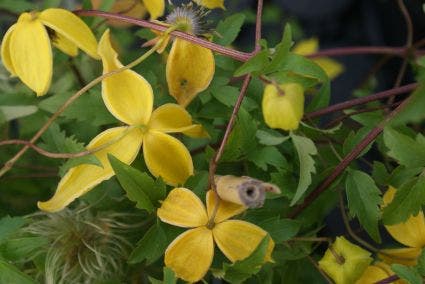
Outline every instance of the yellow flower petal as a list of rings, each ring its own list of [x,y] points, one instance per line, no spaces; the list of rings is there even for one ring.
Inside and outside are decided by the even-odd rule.
[[[66,54],[70,56],[77,56],[78,54],[78,48],[73,42],[69,40],[61,34],[57,33],[52,40],[53,45],[59,49]]]
[[[187,135],[193,137],[208,137],[208,133],[206,133],[203,129],[201,125],[196,125],[192,124],[192,119],[190,114],[182,107],[180,105],[168,103],[161,106],[154,110],[151,117],[149,124],[149,128],[162,132],[169,133],[182,132]]]
[[[194,0],[194,2],[209,9],[213,9],[218,8],[225,9],[224,2],[224,0]]]
[[[379,263],[377,264],[368,266],[361,277],[356,281],[356,284],[372,284],[389,277],[390,276],[394,274],[391,270],[389,266],[382,266],[386,264],[382,263]]]
[[[185,232],[178,236],[168,247],[165,253],[165,257],[164,261],[166,266],[172,269],[175,273],[177,277],[189,282],[195,282],[201,279],[207,272],[213,260],[214,248],[214,244],[211,230],[210,230],[203,226],[198,228],[192,229]]]
[[[227,220],[214,226],[213,231],[214,239],[217,245],[226,257],[233,262],[244,259],[252,254],[262,240],[267,234],[267,232],[255,225],[251,223],[239,220]],[[264,261],[271,261],[271,254],[274,247],[274,243],[272,239],[270,239],[267,253]]]
[[[325,72],[330,79],[333,79],[340,75],[344,70],[344,66],[335,60],[334,60],[330,58],[322,57],[324,58],[317,58],[312,60],[319,65]]]
[[[62,179],[58,185],[56,192],[50,200],[43,202],[38,202],[38,207],[42,210],[52,212],[61,210],[74,200],[87,192],[101,182],[108,179],[114,175],[113,171],[107,157],[108,153],[113,155],[124,163],[129,164],[135,159],[142,143],[143,134],[139,129],[135,128],[128,130],[128,127],[115,127],[107,130],[99,134],[91,141],[87,147],[88,150],[97,148],[108,143],[116,142],[97,152],[95,154],[102,164],[104,168],[93,165],[86,164],[80,165],[69,170]]]
[[[287,131],[297,129],[304,112],[304,95],[302,85],[291,83],[289,84],[282,84],[280,87],[283,93],[279,93],[277,87],[271,84],[267,85],[264,90],[262,105],[263,116],[266,124],[272,128],[279,128]]]
[[[121,15],[140,19],[143,18],[146,13],[146,9],[140,0],[116,0],[109,11],[112,13]],[[128,27],[132,25],[132,24],[121,21],[115,20],[107,20],[108,24],[115,27]],[[103,1],[104,0],[91,0],[92,9],[99,10]]]
[[[16,73],[13,66],[10,51],[10,40],[12,33],[14,30],[16,26],[16,24],[14,24],[7,30],[3,38],[1,46],[1,58],[3,66],[15,77]]]
[[[423,211],[421,211],[415,216],[411,216],[403,223],[387,226],[385,227],[391,236],[400,243],[410,247],[425,247],[425,219]],[[395,195],[396,191],[394,187],[389,187],[383,198],[384,204],[385,205],[389,204],[393,199]]]
[[[99,59],[97,52],[97,42],[95,37],[88,26],[84,23],[81,19],[71,12],[67,10],[56,8],[50,8],[41,12],[38,17],[42,23],[52,29],[57,33],[62,35],[81,49],[94,59]]]
[[[23,13],[19,18],[10,38],[10,54],[13,68],[17,76],[31,89],[36,92],[38,96],[45,95],[50,86],[52,74],[52,54],[49,37],[45,28],[39,20],[33,18],[31,14],[27,13]]]
[[[343,237],[337,237],[335,241],[332,245],[332,251],[329,248],[325,253],[323,257],[319,262],[319,267],[323,270],[333,279],[336,284],[349,284],[354,283],[360,277],[371,262],[372,262],[371,253],[358,246],[351,243]],[[343,258],[343,263],[340,263],[334,254],[337,254]]]
[[[381,253],[378,253],[378,257],[384,261],[386,263],[391,264],[396,263],[405,265],[410,266],[414,266],[417,264],[417,260],[421,253],[421,248],[400,248],[398,249],[384,249],[379,252]]]
[[[189,176],[193,175],[193,166],[192,159],[189,152],[183,143],[171,136],[157,131],[151,130],[146,133],[144,140],[144,145],[143,149],[145,162],[151,173],[156,177],[161,176],[166,183],[173,186],[176,186],[180,184],[184,184]]]
[[[208,220],[206,210],[202,202],[193,192],[188,189],[184,188],[174,188],[168,195],[166,199],[162,202],[161,207],[157,210],[157,214],[160,219],[164,222],[170,224],[181,227],[194,227],[203,226],[207,224]]]
[[[219,206],[214,220],[215,223],[219,223],[228,219],[245,211],[246,207],[241,205],[230,202],[224,200],[220,200]],[[217,198],[216,199],[216,194],[211,190],[210,189],[207,193],[206,198],[207,210],[209,219],[214,211],[214,210]]]
[[[153,92],[150,84],[141,76],[137,73],[131,70],[126,70],[102,80],[102,95],[104,102],[108,109],[116,118],[125,123],[131,125],[147,125],[151,116],[153,104]],[[99,53],[102,59],[103,65],[103,74],[118,69],[123,66],[117,58],[117,54],[111,45],[109,29],[103,35],[99,43]]]
[[[319,47],[318,39],[316,38],[312,38],[305,40],[301,41],[295,45],[292,51],[296,54],[302,55],[304,56],[309,55],[317,51]]]
[[[143,0],[143,3],[148,11],[150,15],[150,19],[152,20],[156,19],[164,14],[165,5],[164,0]]]
[[[180,39],[176,39],[173,44],[167,60],[166,69],[166,76],[170,95],[174,97],[181,106],[186,107],[194,98],[198,93],[206,89],[210,83],[214,75],[215,65],[213,53],[210,50],[200,46]]]

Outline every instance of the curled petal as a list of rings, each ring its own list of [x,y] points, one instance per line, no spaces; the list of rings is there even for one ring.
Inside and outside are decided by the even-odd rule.
[[[194,98],[198,93],[206,89],[210,83],[213,77],[215,69],[215,65],[213,53],[210,50],[200,46],[180,39],[176,39],[173,44],[167,60],[166,69],[166,76],[170,95],[174,97],[181,106],[186,107]]]
[[[149,124],[149,128],[162,132],[169,133],[182,132],[192,137],[208,137],[208,135],[203,129],[201,125],[196,125],[192,124],[192,119],[190,114],[182,107],[180,105],[168,103],[161,106],[154,110],[151,117]]]
[[[63,36],[73,43],[93,58],[99,59],[97,52],[97,42],[95,37],[88,26],[78,17],[73,13],[69,11],[63,9],[55,8],[50,8],[41,12],[38,17],[42,23]]]
[[[103,145],[112,143],[94,154],[100,161],[103,167],[100,167],[95,165],[83,164],[70,169],[61,180],[54,195],[50,200],[43,202],[38,202],[38,207],[42,210],[52,212],[61,210],[74,200],[87,192],[101,182],[108,179],[114,175],[113,171],[107,157],[108,153],[113,155],[124,163],[129,164],[135,159],[142,143],[143,134],[138,128],[129,129],[128,127],[115,127],[107,130],[99,134],[87,146],[87,150],[99,148]]]
[[[384,261],[386,263],[391,264],[396,263],[405,265],[409,266],[413,266],[417,265],[417,260],[421,253],[421,248],[400,248],[398,249],[386,249],[380,250],[379,254],[378,252],[378,257]]]
[[[147,125],[152,112],[153,102],[153,91],[151,85],[139,74],[131,70],[125,70],[106,78],[102,82],[102,96],[105,104],[109,111],[119,120],[129,125]],[[117,54],[111,45],[109,29],[103,35],[99,44],[99,53],[102,59],[103,65],[103,72],[104,74],[120,68],[123,66],[117,58]]]
[[[361,277],[356,281],[356,284],[370,284],[378,282],[395,274],[393,273],[391,269],[387,264],[380,262],[373,265],[368,266]],[[397,282],[392,282],[398,284],[406,283],[403,281],[395,281]]]
[[[344,66],[335,60],[334,60],[330,58],[325,57],[321,58],[317,58],[313,60],[313,61],[321,67],[325,72],[330,79],[333,79],[340,75],[344,70]]]
[[[319,43],[317,38],[312,38],[305,40],[301,41],[295,45],[292,51],[296,54],[302,55],[304,56],[309,55],[317,51],[319,47]]]
[[[167,134],[157,131],[151,130],[146,133],[144,140],[144,145],[143,149],[145,162],[151,173],[156,177],[161,176],[166,183],[173,186],[176,186],[185,182],[189,176],[193,175],[193,165],[191,156],[184,144],[177,139]]]
[[[246,207],[241,205],[223,200],[220,200],[214,221],[215,223],[219,223],[239,214],[246,210]],[[211,217],[214,211],[215,206],[217,198],[215,193],[211,190],[210,189],[207,193],[206,198],[208,217]]]
[[[212,231],[203,226],[185,232],[178,236],[168,247],[165,253],[165,257],[164,261],[166,266],[171,268],[175,273],[177,277],[189,282],[195,282],[201,279],[207,272],[212,263],[214,251],[214,245]]]
[[[208,219],[205,208],[201,200],[191,191],[185,188],[174,188],[168,195],[166,199],[162,202],[161,207],[157,210],[157,214],[160,219],[164,222],[170,224],[181,227],[195,227],[207,225]]]
[[[405,222],[398,224],[387,226],[385,227],[392,237],[399,242],[407,246],[412,247],[421,247],[425,246],[425,219],[423,211],[421,211],[415,216],[410,216]],[[389,187],[389,188],[384,195],[383,200],[385,205],[389,204],[393,199],[395,195],[396,191],[394,187]]]
[[[267,234],[267,232],[255,225],[251,223],[239,220],[227,220],[214,226],[213,231],[214,240],[225,256],[233,262],[244,259],[252,254],[262,240]],[[271,261],[271,256],[274,246],[274,241],[270,238],[267,252],[265,257],[265,261]]]
[[[16,74],[28,87],[36,92],[38,96],[45,95],[50,86],[52,74],[52,54],[49,37],[45,28],[38,19],[33,19],[32,15],[28,13],[23,13],[19,18],[17,23],[10,37],[9,50],[13,68]]]
[[[78,47],[71,41],[62,35],[58,33],[59,34],[56,34],[52,40],[53,45],[59,49],[66,54],[70,56],[77,56],[78,54]]]
[[[153,20],[154,20],[163,15],[164,13],[165,5],[164,0],[143,0],[143,3],[148,11],[150,15],[150,19]]]
[[[140,19],[143,18],[146,13],[146,9],[140,0],[116,0],[109,11],[112,13],[121,15]],[[128,27],[132,25],[132,24],[121,21],[113,20],[108,20],[108,24],[115,27]],[[91,0],[93,10],[99,10],[101,5],[102,0]]]
[[[16,75],[16,73],[13,66],[11,56],[10,44],[10,40],[12,33],[14,30],[16,26],[16,24],[14,24],[7,30],[3,38],[1,46],[1,59],[4,66],[12,75]]]
[[[265,88],[263,96],[262,105],[263,116],[266,124],[272,128],[278,128],[289,131],[297,129],[304,112],[304,95],[302,85],[292,83],[290,84],[286,84],[280,85],[280,90],[275,86],[271,84],[267,85]]]

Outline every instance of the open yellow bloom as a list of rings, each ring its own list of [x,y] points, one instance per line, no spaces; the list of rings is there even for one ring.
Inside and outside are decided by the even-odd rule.
[[[233,262],[244,259],[252,253],[267,234],[267,232],[255,225],[245,221],[228,219],[242,212],[246,209],[244,206],[221,200],[212,225],[208,224],[213,215],[214,208],[216,200],[215,192],[209,191],[206,197],[206,209],[200,199],[191,191],[185,188],[175,188],[169,194],[160,207],[157,212],[159,218],[166,223],[185,228],[191,228],[177,237],[167,248],[165,254],[165,264],[173,270],[178,277],[190,282],[195,282],[201,279],[207,272],[212,262],[214,253],[214,243],[216,243],[225,256]],[[270,238],[268,249],[265,261],[271,261],[271,253],[274,247],[274,241]]]
[[[391,236],[400,243],[408,247],[409,248],[387,249],[381,250],[380,258],[386,262],[391,264],[394,263],[398,263],[406,265],[417,265],[417,259],[421,253],[422,248],[425,247],[425,220],[423,211],[421,211],[415,216],[411,216],[403,223],[386,226],[385,227]],[[385,206],[392,202],[396,192],[395,188],[390,186],[383,197],[384,206]]]
[[[263,116],[266,124],[271,128],[277,128],[289,131],[297,129],[304,112],[304,92],[301,85],[294,83],[280,85],[280,90],[273,84],[266,85],[263,95],[262,106]]]
[[[185,109],[175,104],[165,104],[153,111],[153,92],[151,86],[142,76],[131,70],[126,70],[102,80],[102,96],[108,110],[119,120],[127,125],[106,130],[95,137],[88,145],[88,150],[106,146],[94,154],[101,162],[103,167],[84,164],[70,169],[61,180],[54,196],[49,201],[37,203],[40,209],[51,212],[61,210],[76,198],[82,195],[101,182],[112,177],[114,173],[106,155],[111,154],[125,163],[130,164],[136,157],[143,143],[143,153],[146,164],[151,173],[156,177],[161,176],[166,183],[174,186],[184,183],[189,176],[193,174],[193,163],[189,152],[183,143],[166,133],[181,132],[194,137],[204,137],[205,133],[200,125],[194,125],[190,115]],[[113,49],[110,42],[109,31],[105,31],[99,44],[99,53],[102,59],[105,74],[123,66],[117,59],[117,54]]]
[[[6,69],[14,76],[20,77],[21,81],[40,96],[45,95],[50,86],[51,82],[53,65],[52,52],[50,41],[58,48],[65,53],[71,56],[76,56],[79,48],[95,59],[99,58],[97,52],[97,41],[88,26],[79,18],[71,12],[63,9],[51,8],[40,12],[24,13],[19,16],[17,23],[9,28],[4,36],[1,47],[1,53],[2,61]]]
[[[351,243],[343,237],[337,237],[335,241],[325,253],[323,257],[319,262],[319,267],[329,275],[336,284],[351,284],[361,277],[361,276],[370,263],[372,262],[371,253],[358,246]]]
[[[361,277],[354,283],[359,284],[373,284],[389,277],[395,274],[394,273],[391,269],[390,266],[382,262],[380,262],[376,263],[376,264],[368,266]],[[398,280],[391,283],[399,284],[403,284],[408,283],[404,280],[399,280],[401,279]]]
[[[344,70],[344,66],[338,62],[330,58],[324,57],[320,57],[322,58],[317,58],[311,59],[323,69],[330,79],[333,79],[340,75]],[[317,38],[312,38],[300,42],[294,46],[293,51],[294,53],[305,56],[312,54],[318,51],[319,45]]]

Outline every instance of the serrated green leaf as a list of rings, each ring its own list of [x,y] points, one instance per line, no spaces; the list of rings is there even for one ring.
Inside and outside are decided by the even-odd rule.
[[[352,131],[348,134],[346,139],[344,140],[343,149],[343,154],[346,155],[352,151],[361,140],[363,140],[366,135],[370,132],[371,128],[370,126],[366,126],[368,127],[363,127],[358,130],[356,131],[358,132]],[[371,148],[372,144],[370,144],[363,150],[359,156],[359,157],[362,156],[368,152]]]
[[[406,280],[408,283],[413,284],[423,284],[422,278],[414,267],[410,267],[398,264],[392,264],[391,266],[391,270],[398,276],[402,279]]]
[[[331,128],[325,129],[317,128],[307,124],[301,121],[300,124],[305,127],[312,130],[323,133],[328,134],[333,134],[339,130],[340,128],[341,130],[342,123],[340,123],[337,125]]]
[[[20,106],[16,105],[18,106],[0,106],[0,111],[3,115],[4,116],[4,120],[8,121],[33,114],[33,113],[37,112],[38,108],[36,106],[32,105],[24,105]]]
[[[287,161],[283,155],[281,154],[277,148],[272,146],[268,146],[249,153],[248,154],[247,159],[252,162],[260,168],[265,171],[267,171],[268,167],[268,165],[271,165],[278,169],[286,167],[287,163]]]
[[[276,243],[280,243],[288,240],[295,236],[298,232],[301,227],[301,223],[295,220],[287,219],[281,219],[278,217],[273,217],[266,220],[258,224],[258,225],[269,233],[272,238]]]
[[[0,283],[9,283],[30,284],[36,284],[37,282],[21,271],[15,266],[0,258]]]
[[[401,112],[395,117],[391,120],[390,125],[393,126],[400,126],[405,125],[408,123],[419,123],[423,121],[425,117],[425,112],[423,111],[425,108],[425,85],[420,85],[410,96],[410,103],[406,105],[402,112]]]
[[[220,102],[228,107],[233,107],[235,104],[239,95],[239,89],[235,87],[229,86],[219,86],[221,87],[213,88],[211,90],[211,94]],[[252,99],[248,97],[245,97],[242,103],[242,107],[248,111],[252,110],[258,107],[257,103]]]
[[[247,74],[251,73],[258,72],[264,69],[269,63],[267,50],[264,50],[259,52],[254,56],[247,61],[235,71],[234,76],[237,77]]]
[[[386,146],[389,150],[388,155],[393,158],[396,159],[399,163],[408,167],[421,167],[425,166],[425,143],[422,142],[421,137],[423,138],[420,133],[416,138],[416,140],[389,127],[384,128],[384,142]]]
[[[4,241],[21,228],[26,222],[24,218],[20,217],[14,217],[6,216],[1,219],[0,220],[0,243]]]
[[[257,130],[256,135],[256,136],[259,140],[259,143],[265,145],[269,146],[273,146],[278,145],[286,141],[291,137],[289,136],[284,136],[279,133],[280,132],[274,131],[273,132],[270,130],[266,131],[262,130]]]
[[[291,134],[291,138],[298,155],[300,168],[299,171],[299,182],[294,196],[292,200],[290,205],[292,206],[298,202],[302,197],[311,183],[312,181],[311,174],[316,172],[315,162],[311,155],[317,155],[317,150],[315,145],[313,141],[306,137],[298,136],[292,133]]]
[[[165,185],[156,183],[148,174],[140,172],[140,171],[122,162],[112,155],[108,155],[109,160],[120,184],[126,192],[128,197],[131,201],[136,202],[136,207],[140,209],[144,209],[151,213],[158,204],[158,200],[165,198]]]
[[[167,246],[167,238],[165,233],[163,229],[159,223],[156,223],[149,229],[143,237],[137,244],[136,248],[132,252],[129,257],[128,263],[133,264],[138,263],[146,260],[147,265],[151,264],[161,257],[164,253]]]
[[[384,208],[383,215],[383,220],[385,225],[390,225],[397,224],[403,222],[412,215],[417,215],[420,210],[422,210],[422,207],[425,203],[425,176],[422,175],[417,178],[410,180],[405,183],[399,188],[397,190],[394,198],[390,204]]]
[[[263,263],[266,254],[269,241],[269,237],[267,234],[259,244],[252,254],[243,260],[234,262],[233,264],[224,263],[223,266],[224,274],[223,278],[227,281],[231,283],[241,283],[253,275],[259,272]]]
[[[387,170],[385,166],[382,162],[374,161],[373,164],[372,173],[372,177],[375,182],[380,185],[385,185],[386,187],[389,183],[388,182],[390,179],[390,175]]]
[[[290,49],[292,45],[292,33],[290,24],[286,24],[284,30],[284,31],[281,42],[275,47],[275,52],[271,61],[264,71],[265,74],[272,73],[278,71],[279,71],[281,65],[283,65],[285,59],[288,55]]]
[[[349,170],[346,179],[346,191],[350,215],[353,217],[357,216],[360,223],[374,240],[379,243],[381,241],[379,232],[378,223],[380,216],[380,211],[379,207],[381,203],[380,191],[371,177],[365,173],[357,170]]]
[[[229,45],[235,40],[239,33],[243,24],[245,19],[245,15],[241,13],[237,13],[230,16],[223,20],[218,23],[216,30],[219,36],[216,36],[214,41],[219,44],[225,46]]]

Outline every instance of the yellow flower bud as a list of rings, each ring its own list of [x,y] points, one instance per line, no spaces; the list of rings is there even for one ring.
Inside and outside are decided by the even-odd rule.
[[[279,85],[279,90],[275,85],[271,84],[267,85],[264,90],[262,105],[263,116],[266,124],[272,128],[278,128],[289,131],[297,129],[304,112],[304,97],[303,88],[300,84],[293,83]]]

